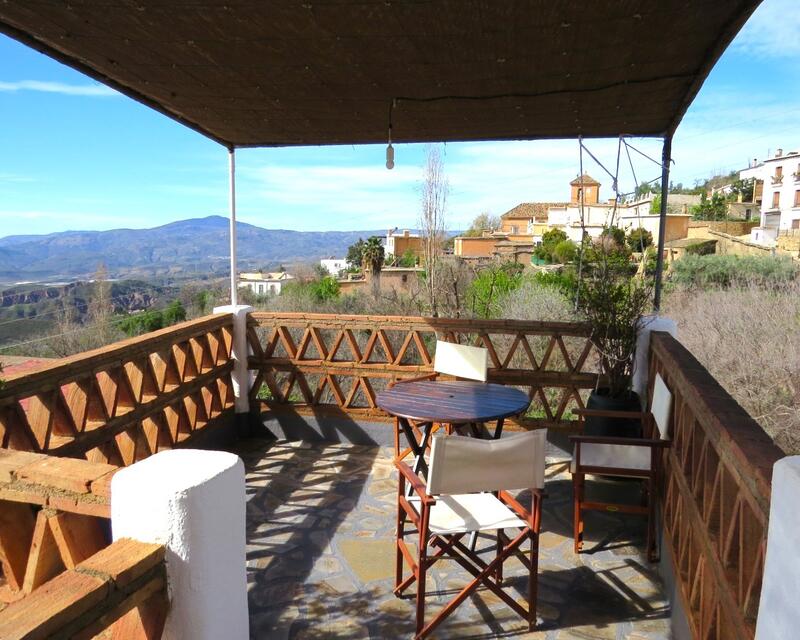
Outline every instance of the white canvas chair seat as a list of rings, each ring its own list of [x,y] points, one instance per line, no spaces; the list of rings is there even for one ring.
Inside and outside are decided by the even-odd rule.
[[[580,448],[580,461],[582,467],[591,467],[612,468],[649,472],[651,467],[651,448],[644,446],[590,443],[581,443]],[[575,473],[577,469],[577,444],[574,449],[571,464],[571,472]]]
[[[431,507],[429,524],[431,533],[441,535],[487,531],[516,527],[523,527],[527,524],[491,493],[446,495],[437,498],[436,504]],[[410,498],[410,503],[419,503],[419,498]]]
[[[655,373],[648,411],[642,412],[614,411],[583,409],[575,410],[581,418],[579,425],[582,431],[586,417],[593,416],[614,419],[629,419],[633,417],[641,419],[645,438],[606,438],[580,435],[570,436],[574,446],[570,470],[573,475],[573,502],[574,518],[573,527],[574,549],[577,554],[582,550],[584,526],[583,512],[589,510],[619,511],[622,507],[626,513],[647,515],[647,534],[646,545],[648,560],[657,561],[657,539],[655,529],[655,497],[658,465],[662,450],[668,446],[672,419],[672,394],[661,375]],[[585,479],[586,474],[594,476],[627,476],[643,482],[643,505],[620,504],[606,501],[586,500]]]

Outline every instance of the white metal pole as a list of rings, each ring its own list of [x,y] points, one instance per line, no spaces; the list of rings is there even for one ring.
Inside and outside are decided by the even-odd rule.
[[[238,284],[237,279],[237,270],[236,266],[237,262],[236,247],[236,207],[235,184],[235,148],[229,148],[229,186],[230,234],[230,297],[232,306],[236,306],[238,302],[237,288]]]

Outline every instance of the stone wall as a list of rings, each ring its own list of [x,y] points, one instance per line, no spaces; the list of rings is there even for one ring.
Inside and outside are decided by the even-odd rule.
[[[777,240],[777,248],[783,251],[794,253],[796,256],[800,251],[800,229],[792,229],[790,230],[782,230]]]
[[[711,239],[710,232],[715,231],[734,236],[748,235],[753,227],[758,226],[758,221],[710,221],[694,220],[689,222],[688,237],[693,238],[704,238]]]
[[[769,256],[775,254],[772,248],[741,239],[732,235],[716,231],[708,230],[708,238],[717,240],[716,254],[747,255]]]

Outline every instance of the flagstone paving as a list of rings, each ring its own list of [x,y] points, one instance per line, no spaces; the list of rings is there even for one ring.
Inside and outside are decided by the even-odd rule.
[[[396,478],[390,449],[366,446],[279,441],[252,440],[240,443],[236,452],[244,459],[247,472],[247,562],[251,637],[281,640],[326,639],[337,640],[412,638],[414,598],[399,599],[392,596]],[[642,556],[643,521],[635,517],[619,518],[611,514],[592,513],[587,516],[587,552],[576,557],[571,548],[571,487],[565,461],[548,457],[547,478],[539,561],[539,625],[534,633],[490,591],[480,590],[438,628],[433,638],[537,638],[549,640],[608,638],[646,640],[669,638],[669,609],[658,575]],[[435,565],[428,578],[427,614],[432,615],[466,583],[467,573],[450,561]],[[511,559],[504,573],[522,599],[525,589],[522,564]],[[613,491],[637,491],[635,483],[613,483]],[[490,548],[489,538],[479,541],[478,547]]]

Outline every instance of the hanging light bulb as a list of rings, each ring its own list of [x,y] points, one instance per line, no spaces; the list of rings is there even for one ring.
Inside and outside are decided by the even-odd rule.
[[[394,168],[394,149],[390,141],[387,147],[386,152],[386,167],[389,171]]]
[[[386,151],[386,167],[389,171],[394,168],[394,149],[392,145],[392,138],[391,136],[392,132],[392,128],[390,123],[388,133],[388,145]]]
[[[392,145],[392,121],[393,111],[396,105],[396,99],[393,99],[389,106],[388,137],[388,145],[386,151],[386,161],[385,165],[388,170],[394,169],[394,149]]]

